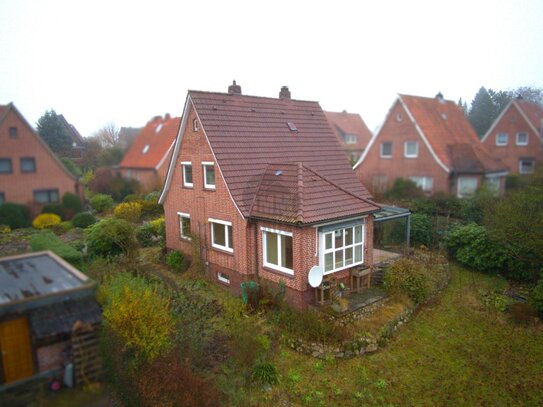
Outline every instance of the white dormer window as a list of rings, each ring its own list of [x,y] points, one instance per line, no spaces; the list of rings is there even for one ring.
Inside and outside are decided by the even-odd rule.
[[[527,146],[528,144],[528,133],[524,132],[520,132],[516,134],[516,145],[521,146]]]
[[[417,158],[418,156],[418,142],[416,141],[406,141],[404,144],[404,156],[407,158]]]
[[[213,189],[213,191],[216,187],[215,182],[215,176],[214,163],[212,162],[202,162],[204,177],[204,188],[207,189]]]
[[[155,133],[159,133],[163,127],[163,123],[162,123],[158,124],[158,125],[155,130]]]
[[[142,152],[142,154],[146,154],[149,150],[150,146],[151,145],[147,144],[143,147]]]
[[[199,129],[198,121],[195,117],[195,119],[193,119],[193,131],[197,132]]]
[[[181,162],[183,173],[183,186],[188,188],[192,188],[193,186],[193,181],[192,166],[191,162]]]
[[[357,140],[357,139],[356,135],[350,134],[346,134],[344,138],[346,144],[356,144]]]
[[[506,133],[498,133],[496,136],[496,145],[499,146],[506,146],[508,143],[508,134]]]

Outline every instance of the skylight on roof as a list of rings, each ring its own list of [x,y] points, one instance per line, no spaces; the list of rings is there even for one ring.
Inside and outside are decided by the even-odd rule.
[[[282,170],[278,170],[275,172],[275,176],[279,176],[282,175]]]
[[[142,152],[144,154],[146,154],[149,150],[150,146],[151,145],[147,144],[143,147]]]
[[[155,132],[155,133],[159,133],[161,130],[163,126],[163,123],[161,123],[156,127]]]
[[[293,122],[287,122],[288,127],[291,132],[297,132],[298,130]]]

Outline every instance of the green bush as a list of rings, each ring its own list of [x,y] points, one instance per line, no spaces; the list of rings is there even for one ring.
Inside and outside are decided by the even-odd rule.
[[[63,221],[57,225],[53,226],[52,230],[58,235],[61,235],[73,229],[73,225],[71,221]]]
[[[154,226],[150,223],[145,223],[138,227],[136,233],[137,239],[142,247],[149,247],[153,245],[153,239],[156,235]]]
[[[153,191],[146,195],[145,198],[146,201],[154,202],[158,202],[158,200],[160,196],[160,192],[158,191]]]
[[[70,158],[66,157],[60,157],[60,160],[65,167],[75,176],[77,177],[81,177],[82,176],[82,172],[81,170]]]
[[[543,320],[543,278],[541,278],[538,283],[532,290],[530,294],[530,301],[533,306],[537,312],[539,317]]]
[[[112,208],[114,203],[112,197],[108,195],[104,194],[96,194],[90,199],[90,203],[93,209],[94,209],[99,212],[103,212],[108,210]]]
[[[427,247],[432,247],[432,218],[428,215],[415,213],[411,215],[410,232],[410,242],[412,246],[418,246],[423,245]]]
[[[128,194],[130,195],[126,195],[123,199],[123,202],[135,202],[140,201],[140,197],[138,195],[134,194]]]
[[[89,212],[81,212],[77,214],[76,214],[72,220],[73,225],[76,227],[84,229],[96,223],[97,221],[96,217],[92,214]]]
[[[69,210],[71,212],[72,216],[82,211],[83,207],[82,201],[81,201],[80,197],[74,194],[70,193],[65,193],[62,198],[62,205],[63,205],[65,209]]]
[[[405,257],[396,261],[386,270],[384,278],[384,286],[391,294],[406,294],[415,304],[419,304],[425,301],[431,293],[431,282],[423,265],[412,258]]]
[[[138,222],[141,216],[142,206],[139,202],[125,202],[118,205],[114,208],[114,213],[115,217],[129,221],[134,223]]]
[[[278,374],[275,365],[269,362],[259,363],[254,365],[252,371],[251,377],[253,381],[258,382],[265,385],[274,385],[278,383]]]
[[[113,256],[121,254],[127,254],[133,250],[137,244],[135,233],[135,227],[130,223],[122,219],[112,218],[106,218],[97,223],[88,227],[85,231],[86,240],[88,247],[88,251],[90,255],[105,256]]]
[[[502,271],[506,266],[508,258],[503,247],[495,241],[491,240],[485,228],[474,223],[464,225],[456,225],[450,230],[446,239],[447,246],[450,252],[460,263],[477,271],[498,273]]]
[[[186,262],[182,253],[178,251],[173,251],[169,253],[168,253],[166,257],[166,263],[171,270],[177,272],[184,272],[186,269]]]
[[[385,198],[394,201],[402,200],[419,198],[424,196],[424,192],[412,181],[408,179],[400,178],[396,178],[392,186],[385,194]]]
[[[33,235],[30,244],[33,251],[37,251],[50,250],[65,260],[76,266],[80,266],[82,259],[81,253],[62,241],[59,237],[55,235],[52,231],[45,230]]]
[[[25,206],[20,204],[10,203],[5,203],[0,206],[0,224],[9,226],[12,229],[21,228],[30,226],[30,218],[29,209]]]
[[[58,215],[62,220],[66,220],[66,212],[64,206],[61,204],[47,204],[42,207],[41,213],[50,213]]]

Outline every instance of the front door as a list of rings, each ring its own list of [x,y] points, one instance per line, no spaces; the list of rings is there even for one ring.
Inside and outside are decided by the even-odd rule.
[[[16,319],[0,323],[0,350],[2,357],[2,363],[5,383],[17,381],[33,375],[34,372],[28,323],[26,317]]]

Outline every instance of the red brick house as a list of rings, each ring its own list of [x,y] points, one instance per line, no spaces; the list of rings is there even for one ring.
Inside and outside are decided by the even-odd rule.
[[[126,179],[133,179],[139,182],[143,192],[149,192],[155,190],[159,190],[164,181],[181,118],[173,118],[167,113],[164,117],[157,116],[150,120],[135,138],[131,146],[124,157],[119,166],[121,176]]]
[[[29,206],[34,214],[39,212],[44,204],[60,202],[63,195],[68,192],[82,196],[82,190],[76,177],[68,171],[37,133],[16,108],[12,103],[5,105],[0,105],[0,203],[9,202],[23,204]]]
[[[341,112],[324,112],[335,134],[353,166],[361,156],[365,148],[373,135],[359,114],[353,113],[348,113],[345,110]]]
[[[75,162],[78,163],[81,161],[81,158],[86,146],[86,142],[74,125],[70,124],[61,113],[58,117],[63,128],[64,132],[70,139],[71,144],[71,148],[68,152],[67,156]]]
[[[350,269],[358,265],[372,265],[373,213],[380,209],[351,168],[318,102],[292,100],[288,88],[282,87],[279,99],[241,95],[241,87],[234,82],[227,93],[188,91],[181,124],[160,201],[165,207],[167,248],[179,250],[190,257],[192,250],[191,236],[199,235],[201,256],[210,278],[238,293],[242,282],[248,280],[264,281],[272,285],[284,281],[286,285],[287,301],[302,308],[314,300],[314,290],[308,284],[308,273],[313,266],[322,265],[324,275],[347,281]]]
[[[533,103],[517,98],[509,103],[496,120],[481,140],[482,144],[491,155],[502,160],[506,165],[511,174],[533,174],[538,163],[543,162],[543,108]]]
[[[452,101],[445,100],[439,93],[435,98],[399,95],[389,111],[382,126],[372,139],[358,162],[354,167],[360,179],[375,193],[381,193],[390,188],[396,178],[408,178],[412,180],[428,194],[440,191],[462,197],[473,194],[483,183],[488,183],[499,191],[503,190],[507,168],[500,160],[491,156],[482,146],[476,134],[461,109]]]

